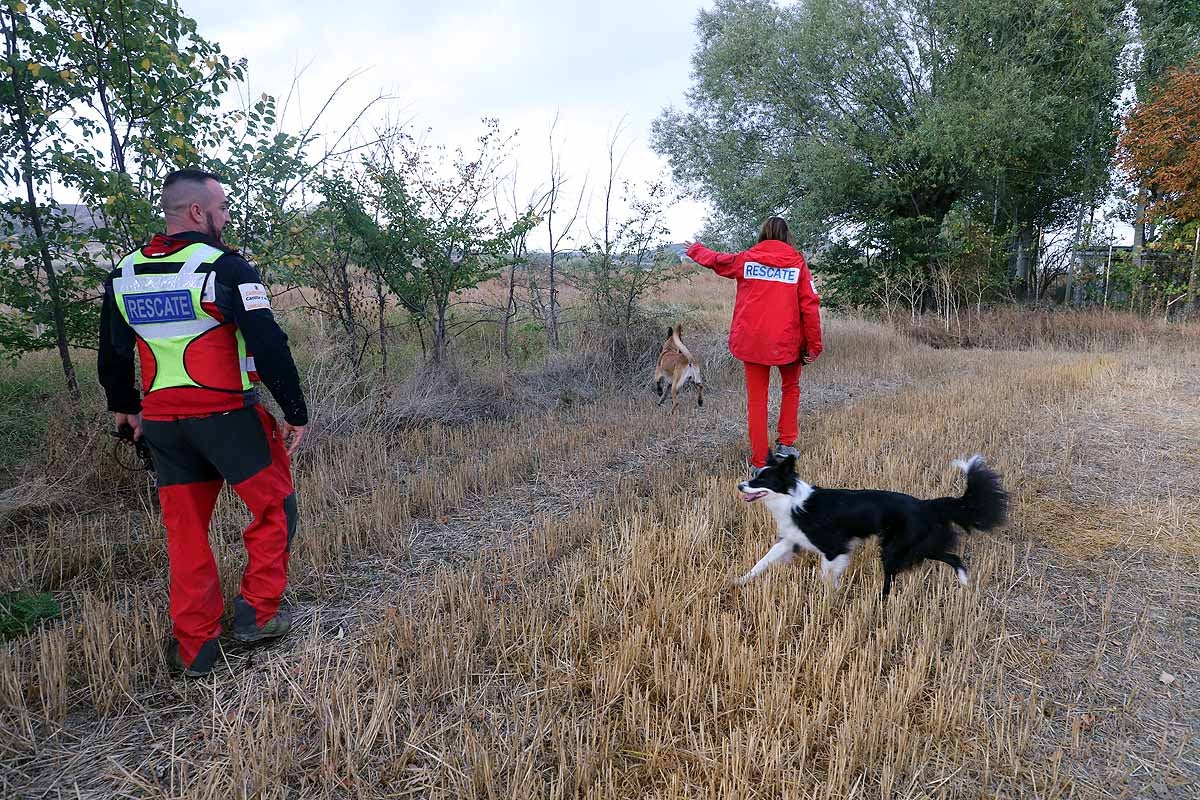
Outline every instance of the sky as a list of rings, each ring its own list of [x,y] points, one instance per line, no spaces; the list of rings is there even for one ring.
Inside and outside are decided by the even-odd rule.
[[[396,98],[387,102],[390,117],[408,121],[432,143],[467,146],[482,130],[481,117],[497,117],[504,132],[517,132],[515,156],[519,194],[530,194],[547,181],[550,161],[549,134],[557,114],[556,141],[572,201],[586,178],[589,192],[599,189],[607,174],[607,145],[615,130],[621,125],[622,177],[639,183],[667,175],[667,164],[649,148],[650,123],[666,106],[683,106],[690,81],[690,59],[696,43],[694,21],[703,4],[694,0],[611,0],[605,3],[550,2],[546,0],[461,0],[455,3],[362,1],[335,3],[306,0],[183,0],[183,11],[197,21],[201,35],[220,44],[227,56],[248,58],[249,91],[283,98],[300,73],[289,112],[290,122],[309,121],[338,83],[351,74],[360,73],[340,94],[325,118],[328,133],[346,128],[362,105],[381,92]],[[692,238],[702,226],[708,210],[695,200],[682,200],[665,218],[674,242]]]

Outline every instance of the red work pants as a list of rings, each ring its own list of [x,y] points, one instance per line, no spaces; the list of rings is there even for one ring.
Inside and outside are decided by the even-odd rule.
[[[217,568],[209,542],[209,525],[221,487],[227,482],[254,516],[242,535],[248,559],[241,583],[241,595],[255,611],[255,623],[261,627],[275,616],[286,585],[289,550],[296,523],[296,503],[288,458],[279,426],[268,412],[258,405],[211,416],[143,421],[143,435],[150,446],[159,483],[159,493],[166,530],[170,572],[170,611],[183,662],[190,664],[205,641],[219,636],[224,608]]]
[[[746,381],[748,429],[752,455],[752,462],[755,467],[765,466],[770,448],[768,433],[768,394],[771,366],[744,362]],[[777,426],[778,440],[782,445],[793,445],[798,435],[798,411],[799,407],[801,364],[796,362],[791,364],[777,366],[781,377],[782,391],[780,410]]]

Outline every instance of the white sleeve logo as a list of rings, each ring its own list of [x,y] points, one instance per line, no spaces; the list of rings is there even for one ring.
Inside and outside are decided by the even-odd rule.
[[[262,309],[270,309],[270,302],[265,288],[262,284],[254,283],[245,283],[238,286],[242,299],[245,310],[250,311]]]

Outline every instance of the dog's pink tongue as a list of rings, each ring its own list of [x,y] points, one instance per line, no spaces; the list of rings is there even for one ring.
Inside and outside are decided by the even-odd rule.
[[[761,493],[742,492],[742,494],[744,501],[749,502],[753,502],[761,497]]]

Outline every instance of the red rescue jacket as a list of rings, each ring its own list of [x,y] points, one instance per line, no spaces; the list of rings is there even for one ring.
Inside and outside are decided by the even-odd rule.
[[[786,243],[778,240],[765,240],[742,252],[734,254],[716,252],[696,242],[686,253],[689,258],[723,276],[737,280],[737,292],[728,346],[733,356],[744,362],[771,365],[793,364],[805,353],[811,361],[823,350],[819,303],[804,256]]]

